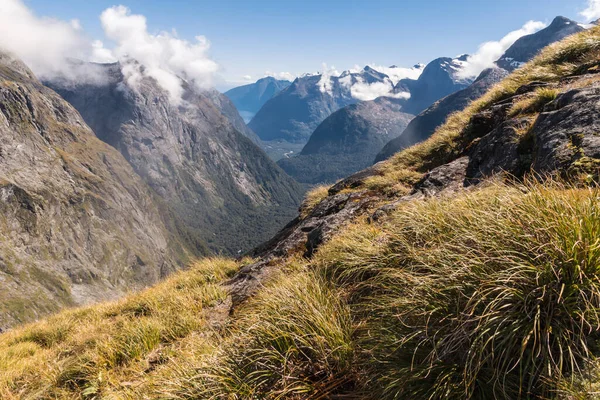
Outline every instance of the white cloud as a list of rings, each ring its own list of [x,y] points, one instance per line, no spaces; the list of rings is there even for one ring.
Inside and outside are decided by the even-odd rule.
[[[92,49],[92,54],[89,61],[97,63],[112,63],[117,61],[117,60],[110,49],[105,48],[103,42],[99,40],[96,40],[91,43]]]
[[[600,18],[600,0],[588,0],[588,7],[579,14],[582,16],[586,19],[586,22],[591,22]]]
[[[69,57],[87,59],[91,51],[90,43],[82,32],[79,21],[60,21],[55,19],[38,17],[29,10],[21,0],[0,0],[0,48],[13,54],[25,62],[39,78],[49,78],[64,71],[66,65],[65,59]]]
[[[253,79],[251,75],[246,75],[241,78],[245,81],[251,81],[249,82],[253,81]]]
[[[341,77],[340,77],[338,81],[342,87],[348,90],[351,89],[353,79],[351,75],[349,74],[346,75]]]
[[[391,80],[395,86],[400,80],[405,79],[411,79],[415,80],[419,78],[422,73],[425,66],[421,64],[417,66],[409,68],[397,67],[385,67],[372,64],[369,64],[369,66],[379,72],[386,74]]]
[[[123,61],[123,71],[133,89],[143,76],[151,76],[167,91],[174,102],[179,102],[183,91],[180,77],[193,82],[200,87],[206,87],[210,85],[219,66],[207,56],[210,45],[204,36],[196,36],[194,43],[179,39],[175,31],[171,33],[163,32],[153,36],[147,32],[146,18],[141,15],[132,15],[129,9],[123,6],[115,6],[104,11],[100,17],[106,36],[117,44],[114,49],[107,49],[101,40],[92,41],[85,34],[78,20],[64,21],[36,16],[21,0],[0,0],[0,48],[20,58],[42,79],[52,79],[60,76],[79,80],[87,78],[97,80],[96,76],[87,76],[88,72],[98,74],[97,70],[80,66],[76,71],[67,59],[76,59],[102,63]]]
[[[402,92],[395,94],[393,93],[393,85],[391,80],[386,80],[382,82],[376,82],[369,84],[363,81],[362,78],[358,78],[356,83],[351,88],[351,93],[352,97],[362,101],[370,101],[383,96],[399,98],[410,98],[410,94],[406,92]]]
[[[332,95],[333,86],[332,77],[336,77],[341,74],[336,70],[334,66],[329,68],[326,63],[322,63],[323,70],[321,73],[321,78],[318,84],[321,93],[326,94]]]
[[[511,32],[500,40],[487,42],[482,44],[474,55],[469,56],[462,70],[457,73],[460,78],[473,78],[478,76],[485,69],[493,67],[495,62],[521,37],[527,35],[532,34],[546,27],[545,23],[537,21],[528,21],[521,29]]]
[[[296,79],[297,75],[295,75],[289,72],[283,72],[275,73],[268,71],[266,71],[264,76],[267,77],[273,77],[279,80],[284,80],[293,81]]]
[[[376,82],[369,84],[362,81],[362,79],[358,79],[360,80],[351,87],[351,91],[352,97],[362,101],[366,101],[373,100],[377,98],[387,94],[391,92],[393,88],[392,81]]]
[[[176,103],[180,101],[183,90],[179,77],[190,80],[200,87],[208,87],[212,82],[214,75],[218,69],[218,64],[209,58],[207,53],[211,45],[204,36],[197,36],[194,43],[179,39],[175,31],[171,33],[163,32],[156,35],[149,34],[147,30],[146,18],[141,15],[133,15],[128,8],[121,6],[115,6],[104,11],[100,17],[106,36],[117,43],[112,53],[121,60],[132,59],[140,63],[129,64],[123,69],[129,85],[135,88],[140,79],[145,75],[152,77],[168,92],[172,101]]]

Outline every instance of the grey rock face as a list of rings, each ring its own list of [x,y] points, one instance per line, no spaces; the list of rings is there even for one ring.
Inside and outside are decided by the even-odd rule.
[[[204,93],[212,102],[222,114],[226,117],[236,130],[252,140],[256,144],[260,146],[261,141],[255,133],[249,128],[232,101],[225,95],[214,89],[207,89]]]
[[[98,66],[107,78],[99,83],[82,83],[65,80],[48,83],[79,111],[100,139],[118,149],[142,178],[172,207],[190,230],[203,238],[213,250],[236,254],[250,248],[271,236],[295,214],[301,195],[300,187],[278,167],[250,140],[238,132],[213,103],[213,94],[186,85],[182,104],[173,105],[167,93],[152,79],[144,77],[133,90],[126,84],[118,64]]]
[[[401,134],[414,116],[401,111],[404,100],[382,97],[372,101],[367,101],[345,107],[329,116],[314,132],[300,154],[298,156],[280,160],[278,164],[290,175],[300,182],[309,184],[330,183],[368,167],[375,156],[389,140]]]
[[[115,297],[126,291],[148,285],[183,265],[187,248],[176,234],[168,229],[168,208],[156,201],[156,197],[118,151],[98,139],[75,109],[54,92],[41,84],[23,64],[4,54],[0,54],[0,216],[0,326],[5,327],[35,319],[66,306],[83,304]]]
[[[578,23],[567,18],[558,16],[554,20],[548,27],[533,34],[525,36],[516,41],[496,63],[499,67],[512,72],[523,64],[531,60],[545,47],[566,37],[584,30]]]
[[[486,120],[493,124],[483,123],[472,126],[473,131],[482,137],[473,142],[465,152],[470,157],[466,177],[470,184],[476,184],[491,176],[502,173],[518,178],[531,170],[540,176],[555,175],[567,178],[584,173],[596,181],[600,165],[600,138],[597,134],[600,130],[600,84],[594,83],[587,88],[565,91],[553,102],[547,105],[529,129],[527,119],[509,118],[506,111],[510,106],[536,87],[535,84],[522,87],[518,92],[522,94],[491,108],[491,115]],[[588,79],[584,76],[576,79]],[[478,120],[474,118],[472,124]]]
[[[600,166],[600,84],[588,88],[573,90],[565,93],[558,97],[556,101],[547,107],[547,111],[541,114],[532,130],[535,145],[534,150],[536,156],[533,166],[534,170],[540,174],[546,174],[557,170],[569,171],[573,169],[584,168],[591,168],[589,172],[594,173]]]
[[[375,157],[375,162],[383,161],[398,152],[430,137],[435,131],[440,126],[445,122],[448,116],[454,112],[462,110],[471,102],[479,98],[489,90],[492,86],[508,75],[508,72],[499,68],[484,70],[474,83],[467,88],[450,95],[437,102],[413,119],[405,130],[396,138],[387,143],[379,154]]]

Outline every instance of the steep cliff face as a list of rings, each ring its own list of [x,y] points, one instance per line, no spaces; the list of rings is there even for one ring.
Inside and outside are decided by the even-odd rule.
[[[225,95],[219,92],[215,89],[208,89],[203,92],[212,102],[222,114],[226,117],[236,130],[252,140],[256,144],[260,146],[261,142],[259,138],[248,126],[233,102]]]
[[[388,141],[400,135],[414,116],[403,112],[403,106],[404,100],[384,97],[375,100],[363,102],[346,107],[334,113],[319,125],[302,151],[298,156],[281,159],[278,163],[284,170],[299,182],[309,184],[332,183],[346,176],[350,175],[371,165],[373,159]]]
[[[168,95],[152,78],[142,78],[133,89],[125,81],[119,64],[107,65],[95,65],[95,75],[103,77],[93,82],[82,83],[69,80],[55,80],[49,84],[77,109],[99,138],[119,150],[143,179],[172,207],[188,226],[200,235],[213,250],[234,253],[247,249],[267,238],[295,213],[300,197],[300,187],[267,157],[251,140],[239,133],[213,103],[211,94],[187,85],[181,104],[174,105]]]
[[[130,290],[151,284],[182,265],[186,252],[174,233],[170,233],[164,218],[168,218],[169,210],[155,201],[154,195],[118,151],[98,139],[75,109],[54,92],[41,84],[22,63],[5,54],[0,54],[0,287],[0,327],[31,320],[66,306],[112,298]],[[196,255],[202,252],[198,244]]]

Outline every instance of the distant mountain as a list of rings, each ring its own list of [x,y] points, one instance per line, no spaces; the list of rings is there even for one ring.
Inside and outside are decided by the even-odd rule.
[[[400,136],[414,116],[412,111],[417,112],[427,107],[444,96],[469,86],[473,80],[461,77],[460,73],[468,56],[462,56],[456,59],[448,58],[440,58],[433,61],[426,66],[415,66],[423,71],[417,79],[402,79],[398,81],[393,91],[397,98],[384,97],[347,106],[331,115],[318,126],[299,156],[279,159],[278,163],[285,171],[301,183],[310,184],[330,182],[369,166],[387,142]]]
[[[508,72],[500,68],[493,68],[483,71],[474,83],[468,87],[449,96],[437,102],[412,120],[404,132],[396,138],[390,141],[376,157],[374,162],[378,162],[388,158],[399,151],[426,139],[433,134],[436,129],[443,123],[451,113],[464,109],[470,102],[480,97],[488,91],[493,85],[506,77]]]
[[[462,77],[460,73],[465,64],[468,57],[467,54],[454,59],[450,58],[439,58],[429,63],[425,68],[420,76],[417,80],[403,79],[395,86],[395,93],[401,93],[410,92],[410,97],[404,106],[404,111],[408,113],[418,114],[438,100],[448,95],[468,87],[475,79]]]
[[[389,94],[393,90],[394,82],[388,75],[377,71],[371,67],[367,66],[363,70],[355,72],[347,71],[338,76],[327,74],[309,75],[298,78],[287,88],[267,102],[252,120],[248,126],[264,141],[283,140],[294,143],[305,143],[313,132],[322,121],[334,112],[343,107],[364,100],[370,100],[385,94]]]
[[[278,229],[294,214],[301,197],[301,188],[266,156],[264,152],[236,129],[221,111],[225,102],[215,106],[215,98],[223,100],[213,92],[201,91],[183,82],[184,94],[182,104],[174,105],[169,96],[152,78],[142,78],[136,87],[129,87],[119,64],[85,66],[95,69],[94,75],[105,77],[98,82],[86,83],[64,80],[56,80],[48,83],[79,111],[98,137],[121,152],[140,176],[171,206],[192,231],[197,233],[214,251],[232,253],[248,249],[262,241]]]
[[[414,116],[403,112],[402,107],[404,100],[384,97],[375,100],[362,102],[345,107],[335,112],[319,125],[302,151],[298,156],[282,159],[277,162],[284,170],[298,181],[307,184],[330,183],[370,166],[374,157],[388,141],[400,135]]]
[[[254,83],[234,88],[224,93],[233,103],[243,117],[246,123],[250,121],[252,117],[256,114],[265,103],[276,95],[281,91],[291,85],[291,82],[286,80],[278,80],[272,77],[266,77]]]
[[[533,34],[525,36],[517,40],[496,63],[499,67],[511,72],[518,68],[523,64],[529,61],[545,47],[553,43],[561,40],[571,35],[586,30],[576,22],[564,17],[560,16],[554,19],[552,23],[548,27]]]

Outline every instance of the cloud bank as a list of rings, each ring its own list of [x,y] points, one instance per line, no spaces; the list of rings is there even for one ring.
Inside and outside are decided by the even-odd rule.
[[[191,43],[185,40],[179,39],[176,32],[162,32],[156,35],[148,34],[146,18],[141,15],[135,15],[125,6],[115,6],[104,11],[100,17],[106,36],[115,42],[116,46],[111,52],[120,60],[133,59],[139,63],[126,63],[123,68],[128,84],[134,88],[138,85],[143,76],[149,76],[155,79],[164,89],[168,91],[172,101],[179,102],[183,93],[182,83],[179,77],[192,81],[200,87],[208,87],[212,82],[213,76],[219,69],[218,64],[209,58],[207,53],[210,47],[208,40],[203,36],[197,36],[195,42]]]
[[[386,67],[380,66],[373,64],[369,64],[369,66],[379,72],[386,74],[390,79],[395,86],[400,80],[405,79],[411,79],[415,80],[419,78],[423,71],[425,65],[420,64],[410,68],[396,67],[397,66],[390,67]]]
[[[275,73],[268,71],[266,71],[264,76],[267,77],[274,77],[275,79],[282,80],[287,80],[292,82],[295,80],[297,76],[289,72],[283,72]]]
[[[327,94],[332,95],[333,85],[332,77],[338,77],[340,74],[335,68],[334,66],[328,67],[326,63],[322,64],[323,69],[319,83],[318,81],[318,86],[322,94]]]
[[[600,0],[588,0],[588,7],[579,14],[584,17],[586,20],[586,22],[591,22],[596,20],[600,18]]]
[[[546,27],[545,23],[537,21],[528,21],[522,28],[511,32],[498,41],[492,41],[481,44],[478,50],[474,55],[469,56],[462,70],[457,73],[460,78],[475,78],[485,69],[493,67],[495,62],[520,38],[526,35],[532,34]]]
[[[392,81],[388,80],[381,82],[375,82],[370,84],[366,83],[361,79],[359,78],[358,82],[351,86],[351,94],[353,98],[363,101],[369,101],[384,96],[398,98],[403,98],[407,99],[410,98],[410,93],[403,92],[395,94],[393,92],[393,87]]]
[[[154,78],[175,103],[180,103],[183,92],[181,79],[187,80],[202,88],[210,86],[219,67],[208,55],[210,44],[204,36],[196,36],[194,43],[178,38],[176,32],[162,32],[156,35],[148,33],[146,17],[139,15],[135,15],[125,6],[117,6],[107,9],[101,14],[100,18],[106,37],[115,43],[115,47],[111,49],[105,47],[101,40],[92,40],[86,35],[78,21],[64,21],[36,16],[25,4],[22,0],[0,0],[0,48],[13,54],[25,62],[39,78],[48,80],[60,77],[80,80],[86,78],[85,70],[94,68],[76,67],[67,60],[72,59],[102,63],[121,61],[128,84],[135,89],[144,76]],[[89,74],[89,79],[99,79]]]
[[[65,59],[70,57],[84,59],[91,57],[94,49],[83,33],[79,22],[75,20],[69,22],[48,18],[38,17],[29,10],[21,0],[0,0],[0,47],[18,57],[26,63],[38,77],[43,78],[51,77],[63,71],[65,66]]]

